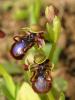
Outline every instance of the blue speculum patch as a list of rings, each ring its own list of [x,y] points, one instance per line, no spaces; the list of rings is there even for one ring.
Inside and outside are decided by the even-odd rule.
[[[47,83],[44,79],[43,77],[39,77],[36,84],[34,85],[36,86],[38,90],[43,91],[43,89],[47,87]]]
[[[15,56],[18,56],[23,54],[23,50],[25,46],[26,46],[24,42],[19,42],[21,43],[16,43],[13,48],[13,52]]]
[[[45,93],[49,91],[51,87],[51,82],[47,81],[44,77],[40,76],[39,76],[37,80],[35,81],[37,82],[33,82],[32,86],[35,91],[39,93]]]

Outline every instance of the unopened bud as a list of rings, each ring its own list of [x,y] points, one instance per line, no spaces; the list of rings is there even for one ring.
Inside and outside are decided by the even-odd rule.
[[[45,15],[47,19],[50,23],[54,21],[53,20],[55,16],[56,14],[57,16],[58,10],[53,6],[48,6],[47,8],[46,6]]]

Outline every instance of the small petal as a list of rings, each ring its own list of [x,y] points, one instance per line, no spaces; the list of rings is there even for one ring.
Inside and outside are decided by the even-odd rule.
[[[48,6],[50,7],[47,7],[45,11],[45,15],[48,21],[51,22],[52,22],[55,16],[54,7],[52,6]]]

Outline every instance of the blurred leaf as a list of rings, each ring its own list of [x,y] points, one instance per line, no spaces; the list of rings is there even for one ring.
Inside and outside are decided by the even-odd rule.
[[[67,87],[67,81],[60,77],[55,77],[57,78],[54,78],[53,82],[53,86],[58,92],[65,91],[66,91]]]
[[[3,90],[2,90],[3,78],[0,77],[0,97],[3,96],[4,96]]]
[[[22,72],[22,71],[19,65],[17,64],[15,63],[17,62],[13,62],[5,61],[5,62],[1,64],[5,70],[11,74],[21,74]]]
[[[3,83],[1,89],[2,87],[2,90],[4,94],[7,98],[9,100],[15,100],[15,99],[11,94],[9,90],[7,88],[6,84]],[[5,81],[4,80],[4,82],[5,82]]]
[[[49,54],[49,58],[53,64],[57,64],[61,50],[62,49],[58,47],[56,43],[53,43],[51,46],[51,48]]]
[[[18,91],[20,90],[20,83],[18,83],[14,86],[16,86],[15,93],[15,99],[16,99]]]
[[[9,100],[15,100],[17,93],[19,89],[19,85],[18,84],[16,85],[15,98],[13,98],[11,94],[10,93],[10,92],[7,88],[6,84],[4,82],[6,81],[3,81],[2,86],[3,87],[1,87],[4,94],[7,98]]]
[[[24,20],[28,18],[29,17],[29,13],[28,10],[23,9],[23,10],[18,9],[14,11],[12,15],[12,17],[16,20]]]
[[[42,100],[49,100],[48,96],[46,95],[48,94],[39,94],[39,95],[41,99]]]
[[[19,91],[17,95],[17,96],[16,100],[40,100],[39,96],[35,93],[29,84],[24,82]]]
[[[52,89],[51,90],[54,97],[55,98],[57,98],[59,94],[59,92],[55,89],[57,88],[52,87]]]
[[[13,4],[13,2],[9,1],[5,1],[2,6],[3,10],[6,11],[10,10],[12,8]]]
[[[34,1],[34,5],[35,13],[34,11],[36,19],[38,21],[40,16],[41,6],[41,0],[36,0]]]
[[[61,31],[61,23],[59,18],[57,17],[59,16],[55,16],[54,20],[53,21],[53,25],[54,37],[54,42],[56,43],[60,35]]]
[[[54,42],[51,46],[51,49],[49,53],[49,58],[52,63],[54,61],[52,61],[56,47],[56,44]]]
[[[55,96],[54,98],[53,94],[51,90],[47,93],[47,95],[49,99],[50,100],[55,100]]]
[[[34,24],[38,24],[40,15],[41,4],[41,0],[34,0],[34,1],[31,5],[29,9],[30,13],[30,25]]]
[[[65,96],[63,92],[61,92],[59,99],[60,100],[65,100]]]
[[[32,4],[30,7],[30,25],[35,24],[37,23],[34,13],[34,8]]]
[[[0,63],[0,73],[3,77],[7,88],[13,98],[15,98],[15,88],[16,90],[15,85],[11,77],[6,71]]]
[[[52,92],[53,92],[52,89],[47,93],[43,94],[40,94],[41,100],[55,100],[55,98]]]

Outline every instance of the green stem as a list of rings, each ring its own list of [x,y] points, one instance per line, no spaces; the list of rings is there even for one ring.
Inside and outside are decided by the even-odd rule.
[[[47,92],[47,95],[49,99],[50,100],[55,100],[55,98],[51,90],[48,94]]]
[[[38,24],[39,22],[40,15],[41,5],[41,0],[34,0],[29,9],[30,13],[30,25],[34,24]]]
[[[34,6],[32,4],[30,7],[30,27],[32,24],[36,24],[37,22],[36,18],[35,17],[34,10]]]
[[[49,56],[48,58],[52,61],[53,56],[55,51],[56,45],[56,43],[53,43],[50,51]]]

